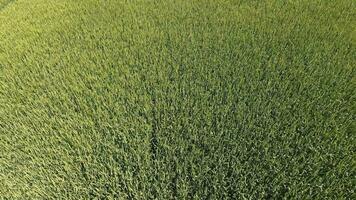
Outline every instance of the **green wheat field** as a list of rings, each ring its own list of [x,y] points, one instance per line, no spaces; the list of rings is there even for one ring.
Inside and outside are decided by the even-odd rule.
[[[8,200],[45,199],[161,199],[213,199],[356,199],[356,0],[141,0],[0,0],[0,199]]]

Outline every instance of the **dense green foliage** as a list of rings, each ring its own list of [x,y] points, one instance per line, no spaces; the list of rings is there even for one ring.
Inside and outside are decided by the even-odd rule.
[[[299,0],[295,1],[215,0],[27,0],[8,1],[0,0],[0,199],[247,199],[352,199],[355,192],[355,63],[355,32],[356,2],[352,0]]]
[[[0,0],[0,10],[4,8],[10,4],[13,0]]]

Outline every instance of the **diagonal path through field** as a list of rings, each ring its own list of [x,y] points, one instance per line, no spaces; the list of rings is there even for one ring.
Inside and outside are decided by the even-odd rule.
[[[63,0],[59,1],[37,0],[18,0],[0,12],[0,197],[7,199],[221,199],[306,198],[337,199],[339,194],[348,199],[353,193],[353,152],[354,148],[353,125],[355,46],[350,36],[353,30],[349,25],[354,15],[354,4],[351,0],[307,2],[261,1],[176,0],[172,1],[120,0]]]
[[[51,2],[50,1],[18,1],[7,14],[1,14],[0,35],[0,142],[1,148],[0,171],[6,171],[0,175],[1,184],[0,193],[10,197],[39,198],[48,196],[57,197],[59,191],[69,190],[82,196],[87,195],[97,187],[105,187],[96,185],[96,181],[115,181],[124,196],[130,194],[127,187],[148,181],[144,173],[141,178],[133,179],[131,175],[121,170],[140,167],[142,171],[149,166],[149,160],[145,160],[146,151],[149,155],[149,127],[145,123],[143,116],[135,116],[135,113],[144,113],[142,106],[145,100],[140,90],[140,81],[130,67],[135,61],[135,52],[127,51],[135,45],[144,45],[135,42],[132,33],[125,33],[123,23],[130,24],[120,20],[112,24],[105,22],[110,4],[97,6],[98,1],[88,1],[76,3],[72,1]],[[118,164],[123,164],[128,166],[119,168]],[[113,185],[109,190],[116,190]],[[116,182],[119,177],[122,182]],[[126,12],[123,16],[131,14]]]

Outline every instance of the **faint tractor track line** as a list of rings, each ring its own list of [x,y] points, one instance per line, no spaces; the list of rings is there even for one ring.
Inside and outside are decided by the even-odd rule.
[[[0,13],[2,11],[8,6],[12,3],[13,3],[17,0],[8,0],[6,1],[2,2],[4,3],[0,3]]]

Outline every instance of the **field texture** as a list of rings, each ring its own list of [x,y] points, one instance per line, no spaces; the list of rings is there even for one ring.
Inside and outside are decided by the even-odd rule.
[[[20,0],[13,1],[0,0],[0,199],[237,199],[355,199],[356,177],[355,105],[356,45],[356,0],[299,0],[293,1],[271,0],[267,1],[245,0]]]

